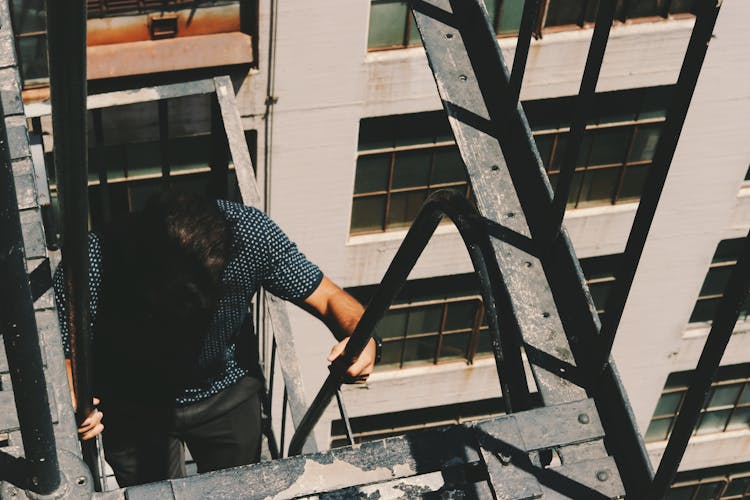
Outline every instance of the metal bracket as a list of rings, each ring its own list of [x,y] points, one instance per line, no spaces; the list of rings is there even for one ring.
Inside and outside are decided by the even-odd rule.
[[[58,457],[61,474],[61,483],[59,488],[49,495],[41,495],[20,488],[8,482],[0,482],[0,499],[19,500],[25,499],[34,500],[48,500],[74,498],[91,498],[93,494],[93,481],[88,467],[83,460],[74,454],[65,450],[58,450]]]

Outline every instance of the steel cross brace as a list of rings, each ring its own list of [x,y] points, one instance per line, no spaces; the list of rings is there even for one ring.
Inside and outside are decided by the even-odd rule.
[[[505,287],[504,332],[519,335],[531,365],[534,378],[543,403],[548,406],[577,401],[592,396],[604,424],[607,448],[615,459],[629,495],[639,499],[652,476],[648,457],[614,364],[610,362],[603,373],[594,373],[592,360],[597,354],[599,325],[598,316],[570,241],[564,229],[550,237],[554,223],[551,188],[521,105],[510,106],[510,77],[481,0],[410,0],[411,5],[444,108],[469,175],[480,214],[487,219],[493,247]],[[559,454],[580,453],[580,449],[561,449]]]

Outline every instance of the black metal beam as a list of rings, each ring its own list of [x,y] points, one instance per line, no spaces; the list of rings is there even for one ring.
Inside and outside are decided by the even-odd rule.
[[[168,100],[158,100],[158,107],[159,133],[160,154],[161,166],[162,171],[161,184],[163,190],[168,190],[170,186],[170,178],[171,170],[169,150],[169,125]]]
[[[520,25],[518,37],[517,37],[510,80],[510,87],[508,101],[509,114],[517,107],[519,99],[530,47],[531,40],[538,15],[540,0],[525,0]]]
[[[96,168],[98,175],[99,183],[100,213],[102,222],[106,224],[111,221],[111,211],[108,180],[108,167],[107,162],[104,157],[102,112],[101,108],[92,110],[96,157]]]
[[[672,432],[662,457],[653,482],[649,498],[655,500],[664,498],[674,478],[702,409],[706,403],[721,360],[731,337],[740,313],[744,306],[750,287],[750,233],[747,234],[741,253],[724,291],[724,295],[719,305],[695,371],[674,424]]]
[[[721,4],[721,0],[706,0],[697,3],[696,20],[686,52],[676,86],[674,99],[668,111],[665,125],[654,154],[645,185],[629,236],[620,266],[615,275],[615,284],[605,304],[605,313],[601,329],[601,344],[598,365],[604,369],[609,362],[616,335],[635,275],[659,202],[702,66]]]
[[[62,255],[65,262],[65,286],[70,336],[74,388],[77,398],[77,420],[80,424],[94,409],[91,381],[91,338],[89,325],[88,256],[88,214],[86,96],[87,92],[86,69],[86,3],[79,0],[48,0],[46,4],[47,14],[47,31],[55,163],[58,192],[62,214],[64,239],[62,247]],[[96,489],[100,490],[97,452],[95,439],[82,442],[83,455],[94,477]]]
[[[592,113],[596,88],[615,12],[617,0],[599,0],[596,21],[582,78],[578,95],[575,100],[574,113],[566,143],[564,157],[553,199],[553,210],[551,224],[550,238],[556,238],[560,232],[574,176],[577,160],[584,136],[587,122]]]
[[[499,319],[498,308],[507,309],[507,291],[499,289],[503,279],[495,261],[487,233],[485,221],[460,192],[449,190],[439,190],[428,197],[403,241],[348,342],[344,353],[331,364],[331,371],[296,430],[289,447],[289,455],[296,455],[300,453],[307,437],[341,384],[346,371],[370,341],[374,328],[386,312],[408,277],[444,215],[448,216],[456,225],[469,253],[479,280],[506,414],[529,408],[530,398],[519,346],[508,335],[502,336]],[[504,318],[508,318],[508,314],[500,314]],[[501,303],[496,297],[503,299]]]
[[[532,240],[529,249],[492,240],[513,298],[513,312],[525,343],[535,343],[544,355],[530,360],[536,378],[545,381],[538,385],[546,405],[580,398],[577,383],[594,399],[607,433],[607,450],[615,459],[629,495],[639,499],[652,478],[651,466],[627,398],[614,365],[609,365],[599,377],[586,377],[599,333],[598,317],[570,239],[563,228],[555,241],[549,242],[549,229],[552,216],[552,192],[526,118],[520,106],[508,118],[505,106],[509,83],[509,75],[492,29],[478,0],[451,0],[449,12],[442,7],[449,2],[411,0],[431,67],[474,188],[480,213]]]
[[[28,483],[16,485],[41,494],[49,494],[56,490],[61,482],[56,446],[32,297],[24,260],[24,245],[18,209],[16,192],[3,111],[0,103],[0,184],[0,274],[0,333],[4,341],[26,459],[30,466],[29,477],[24,478]]]

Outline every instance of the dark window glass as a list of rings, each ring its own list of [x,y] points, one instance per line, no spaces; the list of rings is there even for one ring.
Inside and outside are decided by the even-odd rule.
[[[386,199],[385,195],[353,199],[351,232],[363,232],[382,229],[383,223],[383,214],[385,211],[385,204]]]
[[[583,13],[585,6],[585,1],[579,0],[550,0],[547,13],[546,22],[546,26],[553,26],[576,25],[582,21]]]
[[[397,1],[373,1],[371,5],[368,44],[368,48],[386,48],[404,46],[404,39],[405,21],[407,13],[407,6],[405,2]]]
[[[388,180],[391,162],[391,154],[383,154],[381,155],[374,155],[360,156],[357,161],[354,192],[356,194],[370,192],[386,191],[388,188]]]

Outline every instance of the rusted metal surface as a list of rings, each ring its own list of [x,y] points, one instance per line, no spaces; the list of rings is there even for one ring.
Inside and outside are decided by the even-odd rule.
[[[239,32],[235,32],[157,40],[140,41],[116,44],[91,46],[87,48],[88,68],[87,76],[89,80],[175,71],[208,67],[249,64],[253,62],[252,41],[250,36]]]
[[[239,3],[220,6],[170,11],[168,15],[177,17],[177,37],[184,37],[223,33],[240,32],[240,7]],[[136,13],[132,15],[100,18],[90,18],[87,22],[87,45],[92,46],[151,40],[151,34],[149,28],[150,18],[162,16],[161,11],[144,14]]]

